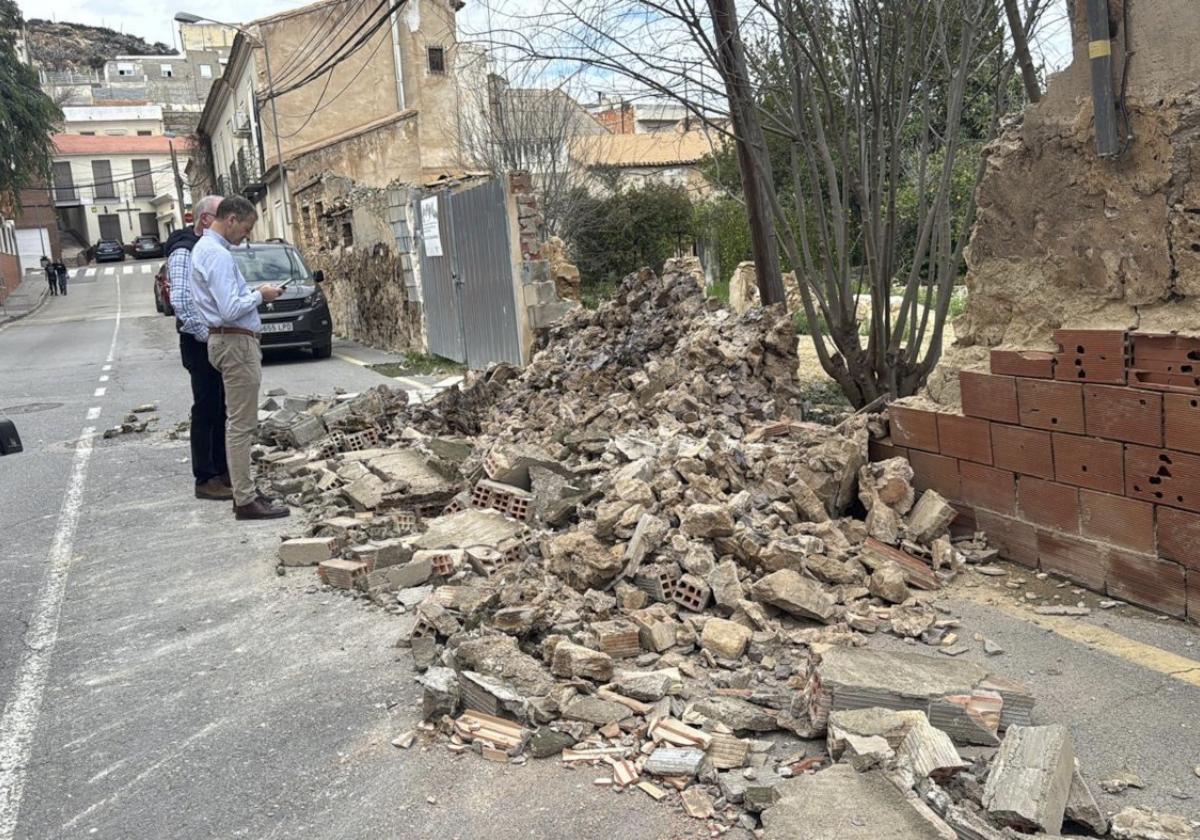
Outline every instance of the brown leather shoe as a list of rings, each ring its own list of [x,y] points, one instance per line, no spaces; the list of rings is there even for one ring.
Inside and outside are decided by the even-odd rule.
[[[232,488],[232,483],[230,474],[226,472],[217,476],[216,480],[220,481],[225,487]]]
[[[276,505],[266,498],[260,495],[253,501],[245,505],[234,507],[235,518],[239,520],[259,520],[283,518],[290,516],[290,510],[286,507]]]
[[[232,489],[222,484],[218,478],[213,478],[204,482],[195,484],[195,495],[197,499],[216,500],[232,500],[233,496]]]

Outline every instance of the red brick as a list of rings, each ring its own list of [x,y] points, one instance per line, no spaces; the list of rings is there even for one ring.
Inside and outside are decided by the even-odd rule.
[[[1128,352],[1127,332],[1112,330],[1055,330],[1054,339],[1059,348],[1055,363],[1055,379],[1063,380],[1125,384]]]
[[[1130,337],[1132,366],[1138,368],[1166,373],[1181,374],[1200,373],[1200,338],[1186,337],[1168,334],[1132,333]]]
[[[1102,541],[1133,551],[1148,554],[1155,554],[1154,506],[1148,503],[1119,496],[1080,490],[1080,516],[1081,532],[1083,536]]]
[[[1185,569],[1181,565],[1149,555],[1144,555],[1113,549],[1109,553],[1109,561],[1107,575],[1107,592],[1111,596],[1135,603],[1172,616],[1183,617],[1187,611],[1187,595]]]
[[[957,511],[957,515],[950,525],[951,536],[972,536],[977,530],[977,515],[975,510],[968,506],[957,503],[952,503],[952,507]]]
[[[1129,384],[1138,388],[1164,392],[1179,393],[1194,396],[1200,393],[1200,376],[1192,374],[1171,374],[1133,368],[1129,369]]]
[[[962,410],[964,415],[992,420],[999,422],[1015,424],[1019,422],[1019,414],[1015,379],[1011,377],[999,376],[979,372],[961,371],[959,376]]]
[[[886,460],[897,457],[908,458],[908,448],[897,446],[892,442],[890,438],[885,438],[880,440],[874,439],[869,440],[868,445],[868,455],[871,462]]]
[[[1088,435],[1109,439],[1152,446],[1162,446],[1163,408],[1162,395],[1138,389],[1087,384],[1084,388],[1086,429]]]
[[[1055,433],[1053,437],[1055,476],[1057,481],[1103,492],[1122,494],[1124,490],[1123,446],[1119,443],[1092,438]]]
[[[1200,514],[1157,506],[1157,532],[1158,552],[1162,557],[1175,561],[1196,572],[1194,576],[1200,585]]]
[[[1050,432],[1014,426],[1008,426],[994,423],[991,428],[993,460],[993,466],[1010,470],[1023,475],[1031,475],[1050,479],[1054,478],[1053,452]]]
[[[905,406],[891,405],[888,409],[891,441],[896,445],[935,453],[939,452],[939,445],[937,427],[937,413]]]
[[[1032,428],[1080,434],[1085,432],[1082,386],[1076,384],[1060,382],[1026,379],[1017,379],[1020,425]]]
[[[1193,570],[1187,572],[1187,600],[1188,604],[1187,611],[1188,618],[1194,622],[1200,623],[1200,574]]]
[[[1158,449],[1129,445],[1125,453],[1126,470],[1125,495],[1168,506],[1200,512],[1200,456],[1162,449]]]
[[[1200,396],[1194,396],[1178,394],[1166,394],[1164,398],[1165,446],[1170,449],[1196,453],[1200,452]]]
[[[1037,530],[1031,525],[1021,520],[1003,516],[985,511],[979,511],[976,516],[978,528],[987,534],[989,544],[997,548],[1004,559],[1032,568],[1038,568]]]
[[[958,500],[962,498],[960,477],[957,460],[917,450],[909,450],[909,461],[914,471],[913,486],[920,491],[933,489],[949,500]]]
[[[961,493],[963,501],[976,507],[1002,514],[1015,515],[1015,475],[1011,472],[967,461],[959,461],[959,468],[962,489]]]
[[[992,465],[992,453],[990,431],[990,424],[987,420],[951,414],[941,413],[937,415],[938,438],[941,454],[988,465]]]
[[[1039,567],[1044,571],[1060,574],[1096,591],[1104,591],[1108,564],[1107,550],[1096,544],[1073,537],[1039,529],[1038,536]]]
[[[1054,375],[1054,353],[1026,350],[1001,350],[993,349],[990,354],[990,369],[993,374],[1030,378],[1052,379]]]
[[[1038,525],[1068,534],[1079,534],[1079,509],[1078,488],[1027,476],[1021,476],[1018,480],[1018,507],[1021,517]]]

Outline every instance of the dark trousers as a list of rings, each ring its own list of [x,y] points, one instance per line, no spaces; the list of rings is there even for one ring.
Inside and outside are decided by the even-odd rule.
[[[193,396],[190,439],[193,474],[198,484],[227,473],[226,444],[226,406],[221,374],[209,363],[206,344],[185,333],[179,333],[182,364],[189,371]]]
[[[57,296],[58,294],[58,284],[56,276],[49,276],[48,279],[50,294]]]

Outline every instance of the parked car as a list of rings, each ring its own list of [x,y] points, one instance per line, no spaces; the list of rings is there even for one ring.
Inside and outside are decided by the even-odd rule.
[[[310,349],[316,359],[330,358],[332,351],[332,322],[326,299],[319,286],[324,279],[322,271],[311,271],[296,248],[285,243],[251,243],[232,248],[232,252],[245,279],[252,288],[266,284],[280,285],[288,283],[279,299],[258,306],[262,324],[261,346],[265,350],[301,348]]]
[[[110,239],[102,239],[97,244],[95,250],[95,259],[97,263],[108,261],[124,261],[126,255],[123,246],[119,241]]]
[[[138,236],[134,241],[133,246],[133,256],[137,259],[145,259],[157,257],[161,259],[164,255],[163,246],[157,236],[151,235]]]
[[[153,291],[156,311],[168,316],[174,316],[174,311],[170,301],[170,284],[167,274],[165,261],[159,268],[155,276]]]

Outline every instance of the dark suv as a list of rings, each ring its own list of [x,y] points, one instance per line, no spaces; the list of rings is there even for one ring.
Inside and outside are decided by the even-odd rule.
[[[120,242],[116,240],[101,239],[98,243],[95,249],[95,260],[97,263],[107,261],[124,261],[126,255],[124,248]]]
[[[264,350],[304,348],[310,349],[316,359],[330,358],[332,351],[332,321],[326,300],[318,284],[324,280],[322,272],[311,272],[297,250],[289,244],[272,242],[251,244],[230,248],[250,288],[265,284],[280,285],[288,283],[282,295],[274,301],[260,305],[258,309],[262,322],[261,346]]]

